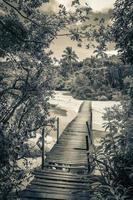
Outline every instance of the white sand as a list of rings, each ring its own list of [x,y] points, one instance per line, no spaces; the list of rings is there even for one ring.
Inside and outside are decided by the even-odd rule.
[[[68,112],[69,110],[74,112],[77,113],[81,104],[83,101],[81,100],[74,99],[73,97],[68,94],[68,92],[64,91],[55,91],[54,97],[52,99],[51,97],[50,103],[53,104],[54,104],[61,108],[65,108]]]

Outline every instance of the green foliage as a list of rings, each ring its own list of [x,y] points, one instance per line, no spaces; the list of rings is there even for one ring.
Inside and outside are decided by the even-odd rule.
[[[113,24],[112,31],[116,44],[116,48],[119,50],[121,58],[125,64],[130,64],[131,69],[133,68],[132,66],[133,64],[133,33],[132,29],[133,25],[133,14],[132,10],[133,8],[133,4],[132,0],[117,0],[115,3],[115,7],[113,13]],[[133,115],[133,87],[132,80],[133,72],[131,71],[131,73],[127,76],[125,80],[126,86],[128,85],[127,94],[130,98],[131,102],[130,110],[131,110],[130,114]]]
[[[101,145],[100,146],[96,148],[96,153],[95,151],[94,159],[96,166],[96,168],[99,172],[101,176],[98,178],[97,182],[92,181],[92,199],[114,199],[119,200],[123,199],[124,200],[128,199],[130,200],[132,199],[133,185],[132,177],[133,171],[133,152],[131,147],[128,142],[132,143],[128,136],[130,135],[130,134],[129,130],[127,133],[127,129],[129,106],[125,102],[123,103],[125,104],[112,107],[112,109],[107,109],[104,117],[105,121],[106,135],[101,141]],[[133,130],[133,125],[132,128]]]
[[[71,76],[72,72],[73,74],[76,69],[74,68],[77,62],[78,57],[74,51],[73,51],[71,47],[67,47],[64,51],[61,59],[60,62],[61,67],[60,72],[61,75],[67,78],[67,77]]]
[[[133,25],[133,11],[132,13],[133,5],[133,1],[131,0],[116,0],[115,5],[115,7],[113,13],[113,33],[115,40],[117,49],[118,49],[121,55],[122,60],[125,62],[127,62],[133,64],[133,47],[133,33],[132,29]]]
[[[126,94],[128,95],[132,93],[132,89],[131,80],[132,80],[131,75],[133,73],[132,69],[130,65],[124,65],[122,61],[118,58],[116,56],[108,57],[103,58],[103,59],[95,57],[87,58],[84,60],[79,62],[73,59],[73,60],[72,64],[68,64],[72,58],[71,59],[69,58],[67,63],[67,58],[65,54],[65,59],[61,59],[60,63],[60,67],[58,67],[55,84],[57,83],[56,89],[61,89],[62,90],[66,88],[66,84],[70,82],[69,89],[74,97],[82,99],[86,99],[109,100],[120,100],[121,98],[121,94]],[[58,86],[61,84],[61,87]]]
[[[81,70],[76,74],[75,73],[75,78],[72,85],[72,90],[71,90],[73,95],[79,98],[88,99],[109,100],[113,99],[117,100],[121,99],[119,94],[121,90],[122,92],[123,86],[123,80],[126,73],[122,64],[118,58],[115,62],[115,56],[113,56],[109,58],[99,59],[94,57],[85,59],[83,62],[83,66]],[[82,96],[80,95],[83,94]]]
[[[0,109],[1,113],[0,118],[0,129],[1,133],[0,138],[0,155],[1,159],[0,168],[0,194],[2,199],[8,199],[10,194],[13,190],[18,191],[21,184],[26,175],[22,168],[19,164],[19,160],[24,160],[23,166],[28,164],[27,158],[29,155],[27,141],[31,138],[36,137],[37,131],[40,132],[43,127],[47,125],[52,125],[53,120],[49,116],[49,99],[52,94],[53,84],[52,77],[53,75],[52,70],[52,61],[50,57],[51,52],[46,51],[50,44],[62,29],[65,29],[69,25],[78,21],[82,21],[86,19],[86,10],[84,9],[82,13],[77,10],[73,13],[68,13],[63,5],[59,5],[59,13],[42,13],[39,11],[41,4],[48,2],[47,0],[25,0],[18,1],[11,0],[9,1],[3,0],[0,2],[2,14],[0,16],[0,55],[1,59],[0,80],[0,98],[1,102]],[[68,48],[69,56],[74,53]],[[64,59],[66,59],[68,63],[70,61],[65,57]],[[73,56],[70,63],[72,63]]]
[[[95,181],[93,177],[91,188],[92,195],[92,199],[125,200],[131,200],[133,196],[133,133],[133,105],[132,74],[133,76],[132,67],[132,40],[132,20],[133,22],[132,9],[133,5],[132,1],[116,0],[115,7],[113,13],[113,27],[112,31],[116,44],[116,48],[120,51],[120,56],[124,62],[123,68],[120,64],[120,70],[124,72],[124,75],[122,81],[122,93],[127,95],[126,99],[123,103],[118,106],[115,106],[111,109],[107,109],[104,118],[106,121],[105,126],[107,133],[105,137],[101,141],[101,145],[97,148],[94,156],[94,160],[96,165],[96,169],[100,172],[100,177]]]
[[[55,85],[56,90],[60,90],[58,91],[64,90],[65,86],[65,81],[64,77],[60,75],[61,76],[58,76],[54,79]]]
[[[91,10],[88,6],[76,9],[75,13],[68,13],[63,5],[59,5],[60,9],[58,13],[47,14],[39,12],[40,5],[49,1],[45,0],[9,1],[3,0],[0,4],[3,13],[0,17],[0,56],[5,58],[7,62],[1,62],[0,89],[1,99],[0,112],[1,110],[0,121],[0,155],[1,159],[0,168],[0,190],[2,199],[8,199],[10,192],[14,189],[18,192],[19,187],[26,175],[23,169],[19,166],[18,161],[25,158],[29,155],[27,142],[29,138],[36,137],[36,133],[48,124],[52,124],[52,120],[49,117],[49,105],[48,101],[52,93],[53,86],[51,69],[52,63],[50,56],[51,52],[46,53],[46,50],[55,37],[59,36],[58,32],[69,25],[78,21],[83,22],[83,27],[74,27],[70,29],[68,34],[72,40],[77,41],[80,47],[85,37],[88,41],[87,48],[91,46],[96,47],[95,53],[97,54],[96,58],[87,59],[79,64],[77,56],[71,47],[67,47],[60,62],[60,70],[57,74],[56,85],[57,89],[64,89],[71,90],[74,96],[84,99],[113,99],[113,95],[120,91],[130,97],[133,103],[132,64],[132,16],[132,0],[116,0],[113,16],[113,27],[112,31],[103,18],[99,20],[93,19],[99,23],[94,27],[90,24],[85,22],[89,17]],[[92,184],[92,199],[110,199],[124,200],[132,198],[133,157],[132,136],[133,130],[131,112],[133,104],[129,105],[125,104],[123,106],[115,107],[111,110],[107,110],[105,117],[107,121],[105,127],[108,132],[105,138],[102,139],[101,145],[97,150],[94,160],[101,174],[97,182]],[[107,43],[112,39],[116,41],[116,46],[120,52],[125,63],[130,63],[131,65],[124,65],[113,57],[108,59],[105,53],[107,49]],[[79,4],[79,1],[73,1],[72,5]],[[92,39],[93,44],[95,40],[97,45],[91,44],[90,39]],[[23,164],[27,167],[27,159]]]
[[[51,85],[51,73],[49,69],[48,71],[48,66],[50,66],[50,60],[45,56],[45,63],[47,61],[47,69],[41,61],[39,65],[38,62],[35,58],[27,56],[22,52],[19,56],[20,61],[16,61],[16,64],[11,61],[11,60],[5,63],[1,63],[2,74],[2,78],[1,82],[2,86],[1,95],[1,107],[0,122],[1,126],[0,143],[0,155],[1,159],[0,170],[1,179],[0,184],[0,188],[1,192],[5,199],[13,189],[19,190],[20,185],[21,187],[22,180],[26,175],[21,168],[19,164],[19,160],[29,157],[29,148],[27,144],[28,139],[36,137],[37,130],[41,130],[41,126],[42,127],[51,122],[49,118],[48,111],[49,105],[48,100],[52,93],[50,83]],[[23,165],[29,164],[27,160],[24,160]]]

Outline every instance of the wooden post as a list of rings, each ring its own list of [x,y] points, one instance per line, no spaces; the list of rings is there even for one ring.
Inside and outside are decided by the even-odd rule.
[[[45,155],[45,143],[44,145],[45,141],[45,132],[43,127],[42,132],[42,169],[44,169]]]
[[[58,144],[59,136],[59,116],[57,119],[57,142]]]
[[[88,143],[90,141],[92,145],[92,141],[91,134],[90,127],[87,121],[86,124],[88,132],[89,139]]]
[[[86,138],[86,146],[87,158],[87,162],[88,170],[88,174],[90,171],[90,167],[89,154],[89,144],[88,139],[89,139],[87,135]]]
[[[86,151],[89,151],[89,147],[88,136],[86,136]]]
[[[92,134],[92,105],[90,108],[90,130]]]

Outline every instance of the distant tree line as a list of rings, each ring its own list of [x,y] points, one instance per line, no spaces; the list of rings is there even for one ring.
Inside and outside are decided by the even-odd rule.
[[[102,100],[120,100],[122,94],[126,94],[128,91],[128,85],[129,87],[128,81],[131,74],[133,74],[132,67],[131,69],[130,64],[123,64],[123,62],[117,57],[119,56],[112,56],[108,57],[107,55],[102,58],[97,58],[96,56],[92,56],[89,58],[84,59],[83,61],[79,61],[78,57],[74,51],[71,47],[67,47],[64,51],[63,55],[58,64],[55,79],[55,89],[60,90],[69,90],[74,97],[77,98],[83,99]]]

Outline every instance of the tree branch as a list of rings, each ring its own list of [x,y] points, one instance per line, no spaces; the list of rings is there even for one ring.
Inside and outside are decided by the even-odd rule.
[[[36,22],[24,15],[14,6],[8,2],[4,0],[3,1],[3,2],[12,8],[22,17],[26,19],[34,24],[38,26],[40,26],[40,25],[36,23]]]
[[[18,129],[22,128],[21,127],[21,124],[23,119],[25,115],[25,113],[26,115],[29,110],[29,106],[26,110],[26,107],[24,107],[23,111],[18,123]]]
[[[16,104],[12,109],[10,113],[6,116],[3,117],[3,119],[1,119],[1,122],[5,124],[5,123],[9,121],[10,117],[11,118],[15,111],[22,103],[23,102],[26,95],[23,95],[22,97]],[[25,100],[26,100],[26,99],[25,98]]]
[[[11,27],[7,27],[3,22],[3,21],[0,20],[0,22],[7,31],[9,31],[13,36],[14,34],[16,38],[20,41],[26,43],[26,42],[29,43],[34,43],[41,44],[45,45],[47,43],[40,41],[32,40],[24,39],[19,36],[11,29],[9,28]],[[51,41],[55,38],[51,37],[53,38],[48,42],[53,42]],[[20,44],[19,42],[18,44]],[[17,42],[18,42],[18,41],[17,40]],[[4,51],[4,50],[3,49],[3,51]]]

